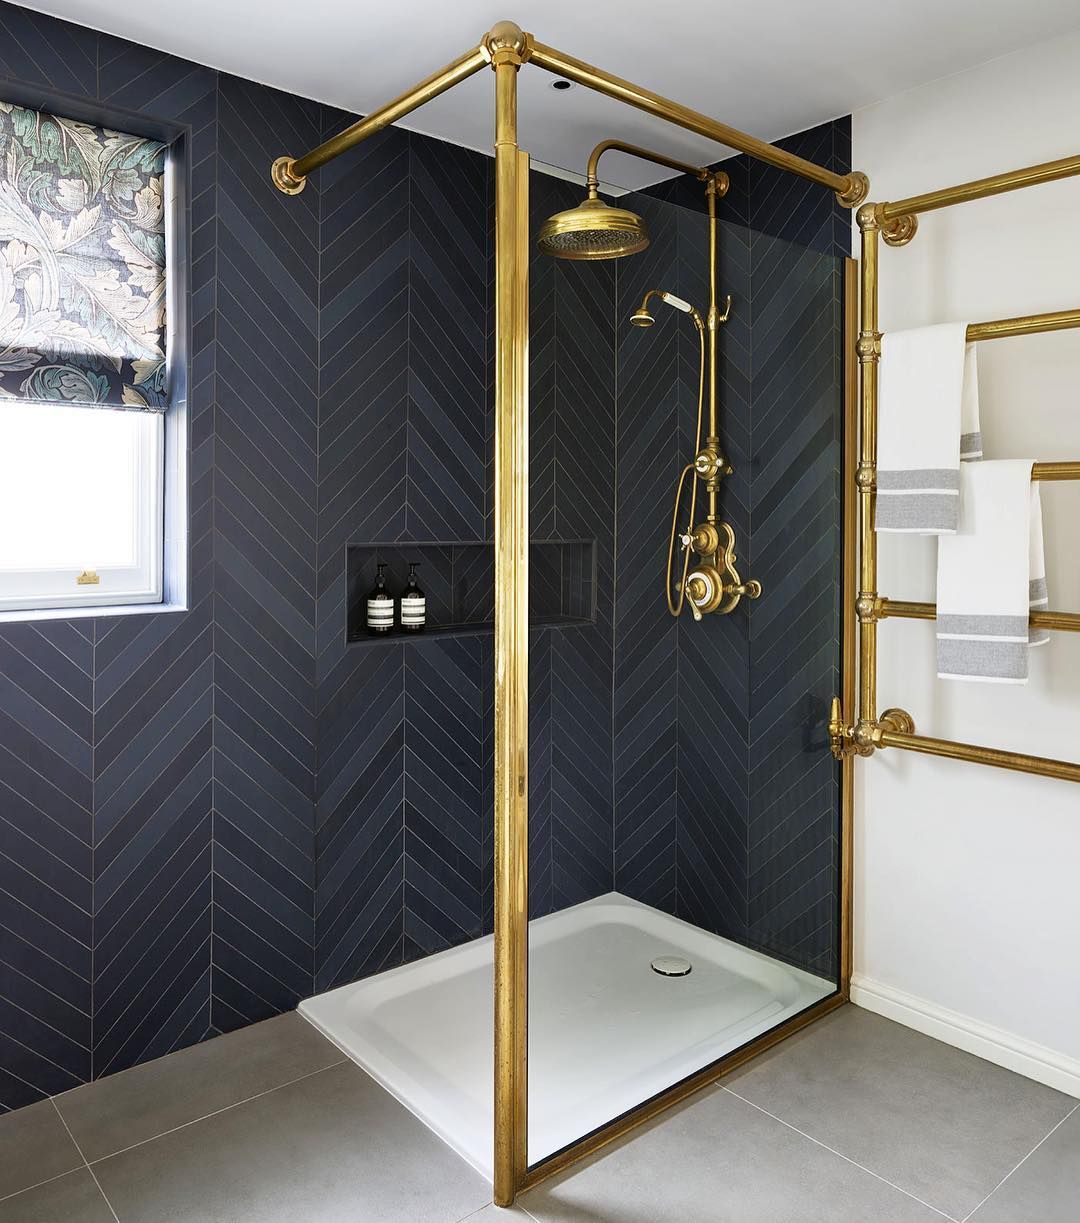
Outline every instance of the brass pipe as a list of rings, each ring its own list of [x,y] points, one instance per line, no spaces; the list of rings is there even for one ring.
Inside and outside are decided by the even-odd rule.
[[[719,521],[718,504],[720,483],[725,460],[721,453],[718,429],[717,375],[718,333],[720,322],[717,294],[717,193],[715,180],[711,178],[707,180],[706,190],[709,222],[709,304],[707,318],[709,352],[708,405],[708,431],[705,444],[717,457],[717,468],[709,477],[707,483],[708,505],[707,522],[715,527]]]
[[[935,603],[904,601],[881,598],[877,612],[879,619],[896,618],[922,620],[935,620],[937,615],[937,607]],[[1032,611],[1029,616],[1029,624],[1033,627],[1064,631],[1080,632],[1080,613],[1071,613],[1048,611]]]
[[[837,991],[693,1074],[683,1079],[570,1146],[564,1148],[530,1169],[521,1188],[530,1189],[607,1146],[686,1099],[729,1074],[821,1018],[846,1004],[845,995]]]
[[[598,143],[591,152],[587,164],[586,185],[593,189],[599,184],[598,169],[599,158],[607,151],[619,151],[695,177],[704,183],[710,176],[711,172],[708,168],[689,164],[660,153],[615,139],[610,139]],[[727,190],[727,175],[720,172],[725,184],[724,190]]]
[[[989,748],[913,734],[882,730],[876,739],[881,747],[893,747],[941,757],[954,759],[1080,783],[1080,764]]]
[[[857,555],[858,499],[855,486],[845,482],[842,495],[842,588],[841,697],[842,719],[854,718],[857,678],[855,601],[857,585]],[[854,754],[845,750],[841,757],[840,924],[840,991],[846,998],[849,994],[853,963],[853,862]],[[844,421],[842,471],[848,477],[855,471],[858,457],[858,361],[857,357],[859,274],[857,261],[849,258],[844,262]]]
[[[478,72],[490,62],[489,35],[481,45],[471,49],[447,66],[432,74],[412,89],[364,117],[299,158],[278,157],[272,169],[272,178],[278,188],[288,194],[295,194],[302,190],[308,175],[370,136],[382,130]]]
[[[845,206],[854,207],[866,197],[868,186],[865,176],[858,172],[841,175],[710,118],[705,115],[539,42],[532,40],[529,58],[530,63],[704,137],[831,189]]]
[[[1032,479],[1042,481],[1063,481],[1080,479],[1080,461],[1069,461],[1067,462],[1050,462],[1034,463],[1032,470]]]
[[[856,171],[840,175],[639,86],[533,40],[510,22],[498,23],[477,46],[386,105],[368,115],[299,158],[281,157],[274,162],[271,177],[280,190],[292,195],[302,190],[308,174],[468,78],[492,60],[493,41],[512,25],[522,45],[521,62],[532,62],[548,71],[574,81],[666,121],[833,190],[844,207],[855,207],[865,199],[869,185],[865,175]],[[687,167],[688,172],[696,173],[699,167]]]
[[[1080,175],[1080,155],[1007,172],[888,203],[879,206],[880,219],[885,222],[919,214],[953,205],[1073,176]]]
[[[527,45],[520,30],[506,22],[488,35],[495,77],[496,268],[495,311],[495,607],[494,834],[495,838],[494,997],[494,1200],[498,1206],[510,1206],[527,1172],[528,818],[528,383],[528,157],[517,145],[517,72]]]
[[[971,342],[1029,334],[1033,334],[1080,327],[1080,309],[1022,316],[969,325],[966,332],[966,339]]]
[[[860,559],[859,590],[856,606],[859,622],[859,708],[854,730],[855,747],[862,755],[872,752],[871,732],[877,718],[877,626],[874,612],[877,598],[877,540],[874,525],[876,488],[878,365],[881,353],[881,334],[878,328],[878,250],[879,226],[877,209],[865,204],[857,213],[861,236],[861,309],[860,332],[857,348],[860,371],[860,459],[855,478],[859,496],[859,525]]]

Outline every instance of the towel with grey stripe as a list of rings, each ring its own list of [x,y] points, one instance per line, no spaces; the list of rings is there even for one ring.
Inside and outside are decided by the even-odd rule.
[[[952,323],[883,334],[879,390],[877,491],[875,525],[879,532],[938,535],[956,532],[959,524],[960,463],[982,458],[975,345],[966,343],[967,323]]]
[[[1047,630],[1030,628],[1030,612],[1048,606],[1039,485],[1031,481],[1031,460],[1002,460],[963,464],[960,475],[960,527],[956,535],[944,535],[938,540],[937,657],[939,678],[1005,683],[1027,683],[1030,648],[1048,641]]]

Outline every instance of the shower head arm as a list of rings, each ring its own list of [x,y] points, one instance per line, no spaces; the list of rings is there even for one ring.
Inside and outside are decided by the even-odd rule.
[[[599,188],[598,165],[601,155],[608,151],[619,151],[692,176],[706,184],[712,183],[716,196],[721,197],[727,192],[729,185],[728,175],[722,171],[712,171],[704,167],[695,166],[632,144],[613,139],[598,143],[590,154],[587,165],[586,184],[589,196],[595,199]]]

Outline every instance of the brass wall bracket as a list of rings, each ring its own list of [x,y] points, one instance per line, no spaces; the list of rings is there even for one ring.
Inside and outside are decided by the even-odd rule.
[[[866,199],[869,192],[869,180],[866,174],[858,171],[852,171],[847,176],[847,181],[845,187],[836,193],[837,200],[843,207],[850,208],[858,207]]]
[[[913,214],[906,214],[887,220],[883,220],[880,227],[883,240],[892,247],[900,247],[906,245],[914,237],[918,227],[918,217]]]
[[[274,185],[282,192],[289,195],[296,195],[302,192],[306,184],[306,178],[298,177],[293,173],[294,160],[287,156],[280,156],[272,163],[271,172],[271,178]]]
[[[853,730],[846,722],[843,714],[841,698],[834,696],[831,703],[828,731],[831,753],[836,760],[841,761],[846,757],[854,753],[855,749],[852,739]]]
[[[886,710],[879,717],[877,727],[879,733],[886,731],[897,734],[915,734],[915,724],[911,715],[902,709],[894,707]]]

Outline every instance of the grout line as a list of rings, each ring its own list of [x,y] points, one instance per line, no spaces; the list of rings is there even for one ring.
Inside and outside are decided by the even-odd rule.
[[[0,1196],[0,1204],[7,1202],[23,1194],[46,1185],[84,1169],[77,1166],[67,1170],[67,1171],[60,1173],[2,1196]]]
[[[832,1153],[851,1165],[858,1168],[871,1176],[931,1210],[936,1214],[952,1223],[964,1223],[959,1220],[883,1176],[795,1126],[775,1114],[740,1095],[731,1089],[720,1084],[720,1089],[726,1092],[807,1139],[816,1145]]]
[[[116,1223],[120,1223],[119,1217],[104,1191],[96,1174],[93,1168],[87,1165],[87,1170],[92,1177],[98,1190],[106,1204]]]
[[[97,1164],[194,1125],[290,1086],[327,1071],[350,1061],[350,1058],[342,1058],[337,1061],[288,1081],[202,1115],[187,1122],[175,1126],[125,1147],[96,1158],[92,1163]],[[92,1171],[92,1164],[87,1162],[87,1167]]]
[[[85,1169],[90,1173],[101,1196],[105,1202],[116,1223],[119,1223],[119,1218],[111,1203],[105,1194],[95,1172],[92,1169],[75,1137],[55,1102],[55,1097],[50,1097],[55,1111],[84,1164]]]
[[[1080,1108],[1080,1103],[1074,1105],[1056,1125],[1036,1144],[976,1206],[964,1219],[961,1223],[967,1223],[1013,1174]]]

